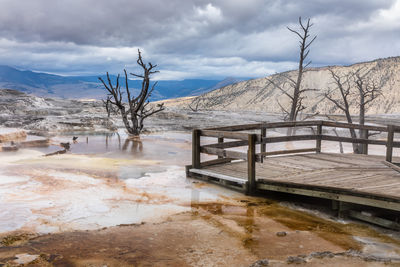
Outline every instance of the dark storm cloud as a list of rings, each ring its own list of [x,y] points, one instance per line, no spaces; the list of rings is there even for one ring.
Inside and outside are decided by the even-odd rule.
[[[221,76],[257,76],[294,67],[297,59],[297,41],[295,36],[287,30],[286,26],[297,27],[297,19],[300,15],[304,18],[311,17],[314,24],[312,32],[318,36],[310,55],[316,64],[350,63],[356,60],[366,60],[400,53],[397,45],[383,51],[389,43],[398,42],[393,33],[400,30],[398,14],[400,5],[393,0],[354,0],[350,1],[316,0],[301,1],[231,0],[206,1],[200,0],[149,0],[143,1],[121,0],[108,1],[82,0],[34,0],[28,1],[0,0],[0,60],[5,64],[17,65],[28,68],[33,65],[38,69],[54,72],[83,72],[86,68],[94,72],[100,70],[117,70],[134,62],[137,47],[144,50],[147,57],[158,63],[174,77],[210,76],[217,74]],[[241,70],[231,64],[241,64]],[[23,55],[24,61],[17,61]]]

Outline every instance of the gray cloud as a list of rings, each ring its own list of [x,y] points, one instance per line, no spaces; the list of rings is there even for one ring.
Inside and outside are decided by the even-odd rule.
[[[300,15],[304,18],[311,17],[314,24],[312,33],[318,35],[310,55],[315,65],[334,64],[348,64],[373,58],[399,55],[400,3],[393,0],[310,0],[306,1],[286,0],[218,0],[214,1],[192,0],[149,0],[143,1],[121,0],[108,1],[92,0],[36,0],[28,1],[0,0],[0,63],[19,67],[51,72],[68,74],[114,72],[121,71],[123,67],[134,67],[137,47],[142,48],[147,59],[159,64],[164,73],[163,78],[208,77],[238,76],[247,77],[257,77],[295,67],[297,56],[297,41],[295,36],[287,30],[285,26],[298,27],[297,19]]]

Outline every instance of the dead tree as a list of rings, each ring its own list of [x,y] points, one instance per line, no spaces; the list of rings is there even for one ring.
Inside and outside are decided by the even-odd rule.
[[[359,123],[363,125],[365,124],[365,114],[367,106],[378,97],[381,95],[381,88],[382,84],[375,81],[369,78],[371,72],[369,71],[361,75],[362,70],[361,68],[352,73],[353,77],[358,93],[359,97],[357,103],[359,107]]]
[[[285,82],[281,85],[271,79],[268,79],[271,84],[278,89],[285,95],[290,99],[290,107],[286,108],[278,102],[278,104],[282,110],[285,115],[284,119],[288,121],[296,121],[298,117],[299,113],[306,109],[306,107],[303,103],[303,100],[306,98],[305,93],[308,91],[315,91],[318,89],[314,89],[306,88],[302,89],[301,83],[302,85],[303,74],[306,72],[307,68],[311,63],[311,61],[307,62],[307,58],[309,54],[311,44],[313,43],[317,36],[310,37],[310,30],[313,25],[309,18],[304,26],[301,17],[299,17],[300,30],[295,30],[287,27],[287,29],[298,36],[299,40],[299,61],[297,73],[297,78],[295,79],[291,77],[286,73],[279,74],[279,76],[284,78]],[[292,130],[290,127],[288,130],[288,135],[292,135]],[[284,89],[287,83],[290,89]]]
[[[300,50],[299,55],[299,60],[298,71],[296,81],[287,75],[283,76],[289,81],[290,87],[294,90],[289,93],[281,87],[278,87],[284,94],[290,98],[291,102],[290,109],[286,110],[288,117],[288,121],[295,121],[299,113],[306,108],[302,103],[305,97],[302,95],[307,91],[314,89],[301,89],[301,86],[303,75],[306,69],[311,63],[311,60],[306,63],[310,50],[310,46],[316,38],[316,35],[310,39],[310,28],[314,25],[310,23],[310,19],[308,19],[306,25],[303,24],[301,17],[299,17],[299,23],[301,30],[297,31],[288,27],[286,28],[299,37],[299,46]]]
[[[116,115],[118,114],[118,110],[115,108],[114,107],[111,102],[111,96],[107,96],[106,100],[102,99],[103,105],[106,110],[108,118],[110,118],[111,113],[112,114]]]
[[[193,112],[197,112],[199,110],[199,106],[201,102],[202,98],[202,96],[198,96],[194,98],[194,99],[188,106]]]
[[[353,123],[351,112],[352,105],[357,104],[359,111],[359,124],[364,125],[365,123],[365,114],[367,106],[379,96],[381,95],[381,85],[369,78],[370,72],[362,73],[363,69],[361,68],[341,76],[333,71],[332,69],[329,69],[335,88],[325,93],[324,97],[334,104],[339,109],[344,112],[346,119],[348,123]],[[357,144],[353,143],[353,152],[357,154],[362,152],[362,146]],[[358,138],[355,129],[349,129],[352,138]],[[367,131],[360,131],[359,137],[363,138],[367,138]],[[335,90],[338,90],[340,94],[339,98],[335,98],[333,94]],[[356,101],[351,101],[353,97]]]
[[[382,78],[379,83],[369,78],[371,72],[369,71],[363,74],[361,74],[362,69],[358,69],[357,71],[353,73],[354,79],[358,93],[358,101],[357,103],[359,107],[359,124],[364,125],[365,123],[365,115],[366,109],[372,101],[374,101],[377,97],[381,96]],[[368,132],[364,130],[360,130],[360,137],[365,139],[368,138]],[[359,144],[360,150],[362,150],[362,146]]]
[[[310,19],[307,20],[307,24],[304,26],[302,22],[301,17],[299,17],[299,23],[302,29],[299,31],[294,30],[288,27],[287,26],[288,30],[296,34],[300,39],[299,44],[300,42],[300,54],[298,72],[297,79],[294,84],[294,88],[291,100],[292,100],[289,116],[289,121],[295,121],[299,112],[305,108],[302,104],[302,100],[305,98],[301,96],[307,89],[301,90],[301,84],[304,71],[311,63],[311,61],[307,62],[304,66],[304,63],[310,51],[309,48],[310,46],[316,38],[315,36],[309,41],[310,36],[309,31],[313,24],[310,24]]]
[[[120,75],[118,74],[115,85],[114,86],[107,71],[107,84],[100,76],[99,78],[110,96],[110,103],[116,107],[121,115],[124,125],[129,135],[135,136],[139,136],[143,128],[145,119],[150,116],[165,109],[163,104],[159,104],[155,107],[149,107],[149,99],[157,83],[156,81],[151,87],[150,76],[158,71],[154,70],[157,66],[149,62],[147,64],[143,62],[140,50],[138,50],[138,56],[137,63],[143,70],[143,74],[139,74],[129,73],[133,76],[142,79],[142,84],[140,93],[135,97],[130,90],[128,84],[128,77],[127,72],[124,68],[125,82],[125,89],[127,104],[123,103],[124,98],[123,97],[122,86],[119,82]]]

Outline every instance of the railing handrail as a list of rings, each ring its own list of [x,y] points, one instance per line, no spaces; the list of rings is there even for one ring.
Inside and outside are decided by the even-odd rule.
[[[389,125],[385,127],[383,126],[352,124],[340,122],[319,120],[309,120],[311,121],[276,122],[238,125],[214,128],[200,129],[193,130],[192,154],[192,164],[193,168],[200,168],[209,164],[225,163],[235,159],[248,160],[248,189],[251,194],[255,189],[255,162],[263,162],[264,157],[273,155],[312,152],[321,153],[321,140],[354,143],[362,144],[361,149],[361,153],[368,154],[368,144],[386,146],[386,162],[392,162],[393,148],[400,147],[400,142],[394,142],[394,134],[400,131],[400,126]],[[315,140],[316,144],[314,148],[306,148],[294,150],[290,150],[266,152],[265,144],[272,143],[294,141],[303,141],[305,140]],[[266,135],[266,129],[279,128],[302,127],[312,127],[316,127],[314,134],[302,135],[276,136],[271,137]],[[345,137],[323,134],[322,127],[331,127],[362,130],[360,133],[360,138]],[[369,139],[368,131],[388,132],[386,140]],[[201,145],[200,140],[202,136],[218,138],[218,143],[212,144]],[[201,163],[200,155],[202,153],[217,155],[219,159]],[[238,151],[227,150],[227,148],[241,147],[242,146],[248,146],[247,153]],[[248,130],[261,130],[260,134],[241,132]],[[256,153],[255,145],[261,145],[260,153]],[[223,139],[232,139],[236,141],[227,141]]]
[[[255,130],[265,128],[265,129],[278,128],[304,127],[311,126],[315,126],[322,125],[328,127],[332,127],[365,130],[377,131],[384,132],[388,132],[388,126],[364,125],[358,124],[332,121],[320,120],[311,120],[309,121],[300,121],[278,122],[267,122],[251,124],[247,124],[227,126],[210,128],[202,129],[205,130],[220,131],[229,132],[233,132],[251,130]],[[395,132],[400,132],[400,126],[394,126]]]

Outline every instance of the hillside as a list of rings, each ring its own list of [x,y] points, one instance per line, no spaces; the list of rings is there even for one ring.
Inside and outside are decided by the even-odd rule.
[[[232,111],[249,110],[272,112],[282,112],[278,102],[285,107],[289,107],[289,98],[286,96],[269,81],[270,79],[284,88],[288,89],[287,79],[280,74],[276,74],[268,77],[240,82],[217,89],[192,99],[182,100],[175,106],[186,107],[192,103],[192,107],[198,105],[199,110],[228,110]],[[368,62],[355,64],[350,66],[334,66],[329,68],[342,75],[361,68],[365,71],[370,71],[369,78],[377,82],[381,82],[382,95],[373,102],[367,109],[367,114],[381,114],[400,113],[400,57],[392,57]],[[332,114],[341,112],[336,106],[324,98],[324,93],[335,88],[328,67],[322,67],[309,69],[304,75],[303,84],[302,88],[307,88],[316,89],[319,91],[310,91],[306,93],[306,98],[303,102],[307,108],[304,113],[312,113],[319,112],[322,114]],[[297,71],[289,71],[284,74],[293,78],[297,77]],[[334,98],[340,98],[339,90],[334,90]],[[356,99],[356,95],[352,95],[352,102],[355,103]],[[354,108],[352,110],[353,114],[357,114],[358,110]],[[173,101],[168,105],[173,106]]]
[[[23,71],[7,66],[0,66],[0,88],[13,89],[38,96],[47,97],[55,97],[79,99],[84,98],[99,99],[105,98],[106,92],[103,86],[98,79],[98,76],[62,76],[44,73],[29,71]],[[152,101],[157,100],[180,97],[198,95],[242,80],[231,78],[227,78],[221,81],[217,80],[197,79],[175,80],[167,80],[159,81],[152,95]],[[141,80],[129,80],[129,87],[134,89],[135,95],[139,92],[137,88],[141,88]],[[116,76],[111,75],[112,82],[116,80]],[[103,79],[106,80],[103,74]]]

